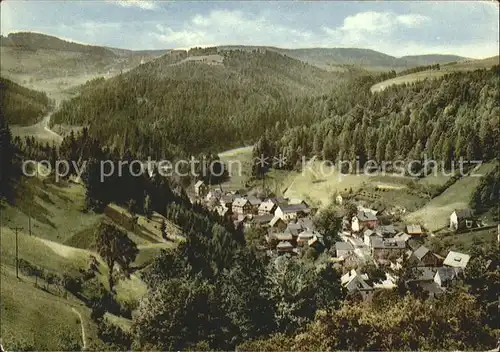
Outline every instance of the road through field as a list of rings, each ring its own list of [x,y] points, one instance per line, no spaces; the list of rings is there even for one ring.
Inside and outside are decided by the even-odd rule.
[[[33,136],[37,139],[41,140],[44,142],[53,142],[57,144],[61,144],[63,137],[55,132],[49,128],[49,125],[52,114],[52,112],[44,117],[41,121],[33,125],[29,126],[20,126],[12,125],[11,128],[13,135],[23,138],[27,136]]]

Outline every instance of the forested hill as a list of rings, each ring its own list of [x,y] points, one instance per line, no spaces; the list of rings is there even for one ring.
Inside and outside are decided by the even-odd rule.
[[[188,152],[213,151],[253,142],[269,127],[281,124],[284,128],[305,123],[329,113],[327,109],[322,109],[321,103],[340,80],[348,74],[333,74],[271,51],[232,51],[223,53],[223,62],[183,61],[182,52],[169,54],[109,80],[99,80],[87,85],[79,96],[63,104],[61,108],[53,117],[52,123],[59,124],[86,125],[90,127],[90,133],[100,138],[103,142],[122,150],[129,149],[143,156],[166,156],[168,151],[181,149]]]
[[[444,168],[449,168],[452,160],[489,160],[498,156],[500,136],[500,80],[500,65],[489,69],[485,69],[468,72],[457,72],[446,75],[440,79],[423,81],[409,85],[392,86],[382,92],[367,95],[362,85],[357,89],[351,89],[351,102],[357,101],[356,106],[343,115],[337,115],[307,126],[293,127],[285,131],[271,129],[260,140],[254,152],[259,155],[263,154],[271,157],[278,154],[286,155],[290,167],[302,156],[310,157],[316,155],[329,161],[348,160],[354,162],[358,157],[362,166],[365,160],[374,160],[378,162],[400,160],[422,160],[425,154],[428,159],[445,162]]]
[[[0,106],[2,110],[1,115],[9,124],[22,125],[28,125],[34,123],[49,111],[51,102],[45,93],[32,90],[17,84],[5,78],[0,77]]]
[[[466,60],[466,58],[454,55],[424,55],[396,57],[382,53],[374,50],[358,48],[309,48],[289,49],[273,47],[243,46],[220,46],[218,50],[232,50],[236,49],[247,50],[260,50],[265,49],[277,52],[302,61],[322,67],[352,65],[369,69],[387,70],[396,69],[405,69],[412,68],[417,66]]]

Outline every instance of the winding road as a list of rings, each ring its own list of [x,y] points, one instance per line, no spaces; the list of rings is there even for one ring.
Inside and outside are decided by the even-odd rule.
[[[13,125],[11,126],[12,134],[19,137],[23,138],[27,136],[33,136],[36,138],[45,142],[60,144],[63,139],[63,137],[50,129],[49,126],[50,121],[53,111],[45,116],[41,121],[33,125],[29,126],[21,126]]]

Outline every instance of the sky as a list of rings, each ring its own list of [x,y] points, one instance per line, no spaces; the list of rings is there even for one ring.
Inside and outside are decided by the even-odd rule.
[[[229,45],[261,45],[291,48],[332,47],[352,47],[372,49],[394,56],[433,54],[453,54],[473,58],[491,57],[499,54],[499,7],[497,1],[420,1],[378,1],[374,2],[330,1],[202,1],[109,0],[93,1],[37,1],[5,0],[1,3],[1,35],[19,31],[40,32],[76,42],[136,50],[155,49],[188,48],[196,46]]]

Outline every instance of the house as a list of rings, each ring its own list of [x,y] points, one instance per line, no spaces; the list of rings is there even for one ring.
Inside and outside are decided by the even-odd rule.
[[[422,229],[420,225],[407,225],[406,228],[406,233],[411,236],[421,236],[423,233]]]
[[[276,247],[278,253],[285,253],[292,252],[294,247],[293,246],[290,242],[286,241],[281,241]]]
[[[419,248],[412,252],[411,257],[410,255],[409,261],[412,265],[420,267],[437,267],[442,264],[442,260],[433,253],[425,246],[420,246]]]
[[[300,223],[288,223],[284,232],[292,234],[294,237],[298,237],[299,233],[305,230]]]
[[[274,214],[275,209],[276,211],[277,204],[270,199],[268,199],[261,203],[258,208],[258,213],[259,215],[270,214]]]
[[[272,221],[274,217],[272,214],[267,214],[265,215],[260,215],[254,216],[251,222],[252,226],[256,227],[265,228],[270,226],[271,219]]]
[[[311,212],[310,208],[304,203],[297,204],[279,204],[276,208],[274,215],[279,217],[286,221],[288,221],[299,218],[299,217],[303,217],[307,215]]]
[[[260,204],[258,210],[259,214],[274,214],[275,211],[278,205],[282,204],[284,205],[288,204],[288,200],[282,197],[274,197],[276,198],[271,198],[267,199]]]
[[[397,240],[406,242],[410,239],[412,238],[409,234],[401,232],[394,236],[394,239]]]
[[[284,221],[284,220],[279,217],[275,216],[274,216],[272,220],[270,221],[269,226],[270,228],[275,229],[279,231],[283,231],[286,227],[287,225]]]
[[[309,217],[305,217],[307,218],[300,218],[297,220],[297,224],[298,224],[304,229],[314,231],[316,228],[313,222],[313,219]]]
[[[455,268],[465,269],[470,259],[470,255],[464,254],[458,252],[450,251],[444,261],[442,265]]]
[[[376,216],[373,212],[369,211],[358,211],[357,213],[352,219],[351,223],[351,227],[353,232],[358,232],[362,230],[363,229],[374,229],[378,224],[378,220]]]
[[[369,247],[371,247],[371,242],[372,238],[379,237],[380,237],[380,235],[373,231],[369,229],[366,229],[363,233],[363,240],[365,245]]]
[[[232,210],[233,214],[250,214],[252,211],[252,206],[247,198],[239,197],[234,200],[232,204]]]
[[[335,246],[336,252],[336,257],[347,257],[354,252],[354,247],[351,243],[347,242],[336,242]]]
[[[297,237],[297,243],[300,244],[306,243],[314,237],[316,237],[322,241],[323,241],[323,236],[317,232],[315,231],[305,230],[301,232],[300,232]]]
[[[457,278],[460,269],[455,268],[451,267],[442,267],[438,268],[434,277],[434,282],[438,284],[441,287],[447,287],[453,280]]]
[[[248,197],[248,201],[251,207],[251,212],[255,214],[258,214],[258,210],[261,203],[262,203],[261,199],[260,199],[256,197]]]
[[[454,231],[469,229],[478,226],[477,222],[473,215],[472,210],[468,208],[462,209],[455,209],[450,216],[450,229]]]
[[[195,195],[198,197],[203,197],[205,196],[208,189],[207,185],[201,180],[200,180],[196,182],[194,186]]]
[[[372,256],[376,259],[386,259],[395,258],[399,257],[403,255],[407,244],[403,241],[398,241],[391,238],[385,238],[383,239],[379,237],[375,237],[371,239],[371,244]]]
[[[272,243],[274,241],[282,242],[283,241],[287,241],[291,243],[294,240],[292,235],[291,234],[281,233],[273,233],[271,234],[265,236],[267,237],[265,237],[268,243]]]
[[[307,242],[309,247],[313,247],[318,250],[320,250],[324,249],[324,243],[323,236],[316,234]]]
[[[393,237],[396,233],[396,231],[393,225],[381,225],[383,226],[378,226],[375,230],[375,232],[384,237]]]
[[[345,274],[341,278],[341,284],[347,291],[348,296],[355,297],[360,297],[364,301],[371,301],[373,294],[373,288],[367,283],[368,279],[368,274],[359,274],[356,270],[352,269],[351,271]]]

